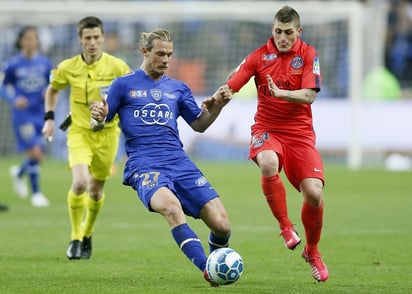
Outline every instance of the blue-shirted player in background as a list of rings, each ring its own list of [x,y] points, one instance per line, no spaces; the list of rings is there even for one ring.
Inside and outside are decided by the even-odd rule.
[[[3,69],[4,78],[1,89],[1,97],[10,103],[12,111],[12,124],[18,152],[26,152],[26,157],[22,163],[18,166],[12,166],[10,170],[16,194],[22,198],[26,198],[28,193],[24,176],[28,174],[32,194],[31,199],[32,205],[36,207],[45,207],[49,205],[49,201],[43,194],[40,189],[40,164],[44,155],[45,142],[42,133],[44,110],[44,93],[49,81],[50,72],[52,68],[52,63],[50,59],[39,52],[39,40],[36,27],[32,26],[25,26],[20,31],[16,42],[16,46],[20,51],[9,60],[5,65]]]
[[[203,273],[204,277],[213,286],[218,286],[209,280],[205,270],[207,257],[198,236],[187,224],[186,215],[202,220],[210,228],[209,243],[210,251],[220,247],[227,247],[231,231],[229,218],[218,194],[183,149],[177,126],[177,118],[182,117],[196,132],[204,132],[214,121],[222,109],[232,98],[230,91],[220,89],[211,97],[204,100],[201,109],[197,104],[191,91],[185,83],[165,76],[173,50],[173,39],[167,30],[158,29],[148,33],[141,33],[139,48],[144,57],[142,66],[134,72],[115,80],[109,89],[107,99],[101,104],[91,105],[92,117],[98,121],[103,121],[106,114],[108,122],[118,113],[121,128],[125,136],[125,146],[128,159],[125,167],[123,183],[134,188],[143,204],[151,211],[160,213],[168,223],[174,239],[181,250]]]

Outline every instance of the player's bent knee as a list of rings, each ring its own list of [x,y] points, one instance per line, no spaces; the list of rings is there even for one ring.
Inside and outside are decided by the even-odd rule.
[[[229,220],[227,217],[223,217],[221,218],[215,218],[213,223],[213,227],[212,229],[215,234],[221,237],[225,237],[230,235],[231,231],[231,225]]]
[[[87,188],[87,183],[85,182],[73,182],[71,190],[77,195],[79,195],[85,192]]]

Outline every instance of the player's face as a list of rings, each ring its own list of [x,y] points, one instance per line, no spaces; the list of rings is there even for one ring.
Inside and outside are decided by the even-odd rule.
[[[39,45],[38,43],[38,39],[37,32],[34,30],[27,30],[22,37],[20,41],[20,45],[22,49],[27,55],[31,55],[32,53],[37,51]]]
[[[88,64],[99,59],[102,53],[102,49],[104,41],[104,37],[101,28],[96,27],[94,28],[87,28],[83,29],[82,34],[79,38],[80,39],[80,43],[83,49],[83,56]]]
[[[281,52],[287,52],[293,47],[300,35],[302,31],[302,27],[296,27],[295,23],[284,23],[277,21],[273,25],[272,30],[272,34],[274,38],[274,42],[277,48]]]
[[[173,53],[173,42],[163,41],[159,39],[154,39],[152,45],[151,51],[147,51],[144,53],[145,59],[145,70],[153,79],[157,79],[167,72],[169,66],[169,62],[171,57]]]

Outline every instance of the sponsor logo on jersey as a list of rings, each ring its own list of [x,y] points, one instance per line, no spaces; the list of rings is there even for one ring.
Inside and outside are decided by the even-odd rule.
[[[297,56],[293,58],[291,62],[291,67],[295,69],[298,69],[302,67],[303,65],[303,58],[301,56]]]
[[[176,97],[176,95],[174,94],[169,93],[165,93],[164,96],[167,98],[171,99],[175,99]]]
[[[147,103],[142,109],[134,111],[134,117],[138,117],[139,118],[146,124],[151,125],[155,124],[159,125],[163,125],[167,124],[170,120],[175,118],[173,113],[170,108],[169,105],[165,104]]]
[[[129,93],[130,97],[133,98],[146,98],[147,96],[147,90],[131,90]]]
[[[317,75],[320,75],[320,65],[319,58],[317,57],[315,57],[313,61],[313,73]]]
[[[203,176],[202,176],[196,180],[196,185],[200,187],[205,185],[207,183],[207,179]]]
[[[277,59],[277,54],[275,53],[271,53],[273,54],[264,54],[263,56],[263,60],[265,61],[269,61]]]

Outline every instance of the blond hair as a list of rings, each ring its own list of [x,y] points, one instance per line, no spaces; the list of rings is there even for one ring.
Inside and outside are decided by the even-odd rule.
[[[172,36],[171,35],[167,30],[163,29],[157,29],[150,32],[142,32],[140,35],[140,40],[138,44],[140,51],[141,49],[145,48],[149,51],[152,49],[153,45],[153,40],[158,39],[162,41],[173,42]]]

